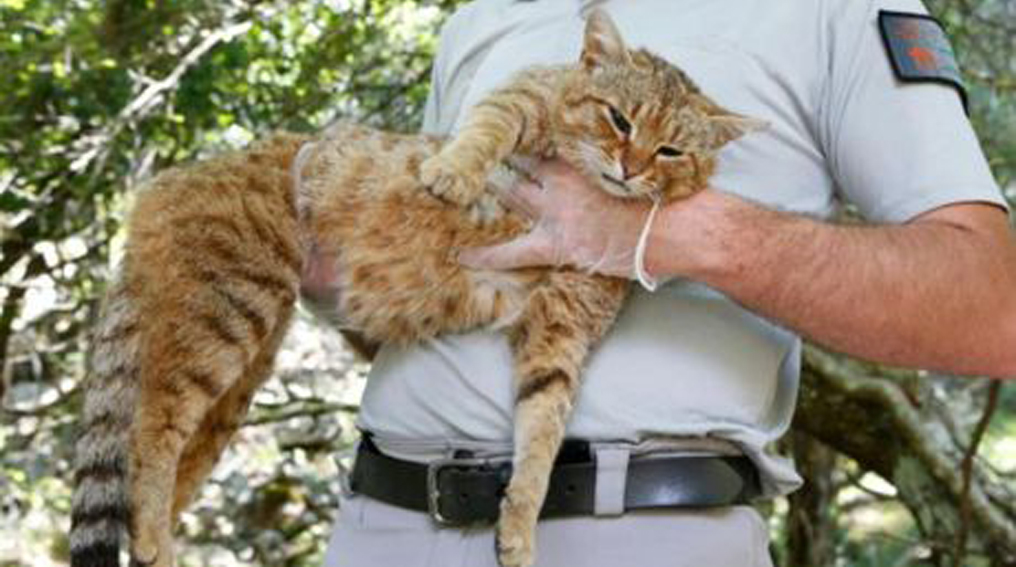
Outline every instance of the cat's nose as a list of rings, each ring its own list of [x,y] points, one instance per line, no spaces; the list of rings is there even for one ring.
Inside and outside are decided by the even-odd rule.
[[[628,180],[642,173],[648,166],[648,161],[638,161],[630,159],[621,163],[622,177],[624,180]]]
[[[648,168],[653,158],[653,152],[639,147],[629,146],[624,153],[620,162],[623,179],[627,180],[640,174]]]

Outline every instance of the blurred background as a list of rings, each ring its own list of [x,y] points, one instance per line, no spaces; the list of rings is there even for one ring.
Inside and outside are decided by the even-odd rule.
[[[0,0],[0,501],[0,567],[66,565],[72,450],[92,321],[122,246],[124,213],[138,184],[165,167],[243,145],[271,129],[312,131],[339,116],[408,132],[418,128],[439,26],[459,1],[348,0]],[[779,566],[1016,565],[1016,386],[873,366],[808,347],[797,421],[779,451],[793,456],[809,484],[796,494],[761,507],[769,522]],[[317,566],[336,511],[340,469],[347,465],[366,364],[353,359],[336,333],[301,315],[288,339],[275,376],[257,397],[249,420],[182,524],[183,565]],[[996,176],[1011,201],[1016,201],[1016,8],[1014,0],[927,0],[951,34],[970,90],[972,117]]]

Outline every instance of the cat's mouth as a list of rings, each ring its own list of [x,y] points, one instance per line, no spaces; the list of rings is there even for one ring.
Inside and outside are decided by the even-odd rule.
[[[602,177],[609,182],[621,188],[627,193],[631,193],[631,189],[622,181],[606,173],[601,173]]]

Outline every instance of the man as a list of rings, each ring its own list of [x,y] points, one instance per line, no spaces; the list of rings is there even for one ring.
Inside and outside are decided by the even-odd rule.
[[[713,475],[676,473],[645,481],[646,459],[665,459],[678,470],[693,457],[728,464],[745,455],[758,475],[733,475],[738,489],[761,496],[785,495],[801,482],[789,464],[765,450],[789,425],[797,387],[801,334],[843,352],[891,363],[997,376],[1016,375],[1016,296],[1016,256],[1002,199],[969,126],[957,88],[949,85],[951,54],[917,0],[617,0],[612,2],[483,0],[462,8],[444,28],[424,130],[440,133],[454,132],[466,109],[525,65],[577,61],[584,13],[596,4],[609,12],[630,44],[645,47],[677,64],[725,108],[769,122],[769,129],[743,138],[724,151],[712,189],[662,209],[651,223],[642,263],[599,264],[597,270],[633,278],[638,273],[670,281],[652,293],[640,290],[632,295],[615,326],[591,358],[569,428],[570,437],[584,441],[594,475],[590,514],[542,520],[537,538],[537,566],[580,565],[769,565],[765,524],[736,496],[704,509]],[[439,338],[408,350],[383,349],[374,362],[359,421],[370,436],[363,462],[390,459],[368,478],[389,478],[388,489],[358,487],[346,498],[326,560],[326,566],[496,566],[492,529],[488,527],[441,527],[431,515],[442,515],[440,504],[428,512],[388,503],[428,498],[390,480],[417,464],[464,456],[483,458],[511,453],[512,365],[506,339],[495,332]],[[513,200],[526,202],[542,228],[514,242],[462,254],[465,264],[492,268],[574,263],[619,238],[636,246],[648,218],[648,206],[619,208],[561,163],[547,163],[539,170],[543,188],[519,187]],[[876,225],[844,227],[826,223],[842,196]],[[661,501],[657,511],[628,505],[635,492],[691,494],[684,505]],[[913,48],[924,49],[921,69],[906,67]]]

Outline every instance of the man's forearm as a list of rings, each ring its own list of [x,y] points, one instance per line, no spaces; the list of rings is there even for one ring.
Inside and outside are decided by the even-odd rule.
[[[845,226],[815,221],[803,216],[772,211],[722,193],[708,192],[695,196],[696,203],[680,203],[665,210],[656,222],[647,260],[648,272],[659,275],[681,275],[705,282],[757,312],[789,326],[817,342],[854,355],[888,363],[938,369],[957,373],[1013,376],[1016,372],[1016,263],[1009,248],[992,247],[990,236],[955,223],[932,221],[890,226]]]

